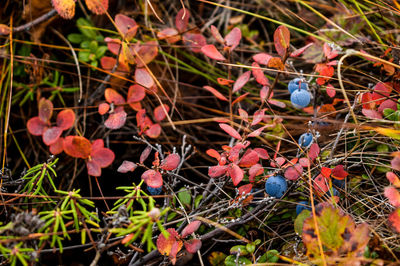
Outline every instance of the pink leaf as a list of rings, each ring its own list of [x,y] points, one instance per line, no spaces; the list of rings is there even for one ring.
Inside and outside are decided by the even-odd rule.
[[[311,43],[307,44],[307,45],[300,48],[292,52],[290,56],[293,57],[297,57],[304,53],[306,49],[313,45],[315,43]]]
[[[201,48],[201,51],[207,56],[215,60],[221,61],[225,61],[226,59],[217,49],[214,45],[210,44],[212,45],[206,45]]]
[[[220,177],[226,174],[227,170],[228,167],[224,165],[225,166],[217,165],[215,166],[209,167],[208,174],[211,178],[215,178]]]
[[[313,143],[310,147],[309,153],[309,157],[311,161],[312,161],[318,157],[320,150],[320,149],[317,143]]]
[[[237,186],[242,180],[244,176],[244,172],[243,171],[238,165],[234,164],[230,164],[228,167],[228,174],[231,178],[233,182],[234,186]]]
[[[170,109],[168,105],[166,104],[165,104],[157,106],[154,110],[154,117],[157,122],[161,121],[165,119]],[[165,112],[164,110],[165,108]]]
[[[205,46],[207,43],[206,44],[206,39],[202,34],[198,33],[192,33],[188,32],[183,35],[183,41],[186,46],[189,47],[190,50],[195,53],[200,53],[201,51],[201,47]]]
[[[149,73],[145,68],[136,68],[134,78],[135,76],[135,81],[141,85],[147,88],[149,88],[153,86],[155,84],[153,79]]]
[[[287,105],[283,102],[275,100],[268,100],[268,104],[269,103],[273,105],[277,106],[281,108],[285,108],[286,106]]]
[[[221,44],[224,44],[225,42],[225,41],[219,31],[215,26],[211,25],[211,32],[213,36],[216,40],[218,42]]]
[[[122,33],[124,38],[129,41],[133,39],[133,38],[136,34],[138,27],[138,26],[135,20],[127,16],[121,14],[117,14],[115,17],[115,23],[117,27],[121,32]]]
[[[256,54],[252,57],[253,59],[256,63],[268,66],[269,62],[272,57],[272,56],[266,53],[260,53]]]
[[[378,82],[374,87],[373,89],[372,98],[376,103],[378,105],[382,103],[387,97],[389,97],[391,92],[393,88],[391,87],[390,83],[386,83]]]
[[[251,71],[246,71],[240,76],[239,77],[236,81],[233,86],[233,90],[232,92],[234,93],[240,90],[248,81],[250,77],[251,73]]]
[[[88,175],[93,176],[97,176],[95,177],[101,176],[101,168],[95,161],[89,160],[86,164],[88,172]]]
[[[162,186],[163,184],[163,180],[161,175],[158,171],[152,170],[148,170],[144,172],[141,177],[147,185],[153,188],[158,188]]]
[[[391,160],[391,166],[393,170],[395,170],[400,171],[400,157],[397,156]]]
[[[141,68],[142,67],[148,64],[153,61],[158,54],[158,45],[156,41],[149,41],[139,46],[136,57],[137,67]]]
[[[210,92],[216,97],[221,100],[226,101],[228,101],[228,99],[218,91],[214,88],[210,86],[203,86],[203,88]]]
[[[201,240],[199,239],[191,239],[189,240],[184,242],[184,245],[185,247],[188,252],[193,254],[197,252],[201,248],[202,244]]]
[[[158,137],[161,133],[161,126],[157,123],[152,125],[145,131],[145,133],[146,135],[151,138],[158,138]]]
[[[235,27],[225,36],[225,42],[226,46],[231,47],[228,49],[232,52],[239,44],[242,37],[241,31],[239,28]]]
[[[262,127],[261,127],[254,131],[249,134],[248,137],[256,137],[260,135],[266,128],[274,127],[274,125],[266,125]]]
[[[51,0],[52,3],[54,8],[61,17],[65,19],[71,19],[74,17],[75,11],[75,0]]]
[[[27,124],[27,128],[30,134],[35,135],[33,136],[38,136],[42,135],[44,131],[47,127],[47,124],[41,120],[38,116],[36,116],[28,120]]]
[[[91,12],[98,15],[105,14],[108,8],[108,0],[85,0],[86,5]]]
[[[115,55],[118,55],[118,53],[120,49],[121,44],[121,40],[117,39],[114,39],[107,37],[103,40],[107,43],[108,50]],[[122,50],[121,51],[122,53]],[[112,70],[112,67],[111,68]]]
[[[259,159],[258,153],[255,151],[251,149],[248,149],[242,157],[239,163],[239,166],[242,167],[250,167],[258,163]]]
[[[51,101],[47,99],[43,98],[41,98],[38,103],[39,115],[38,115],[41,121],[47,123],[50,119],[52,115],[53,111],[53,105]]]
[[[252,65],[252,73],[253,75],[256,79],[257,83],[258,83],[264,86],[268,86],[269,85],[269,81],[268,80],[265,76],[263,72],[260,68],[260,67],[257,63],[253,62]]]
[[[251,126],[257,125],[257,124],[261,122],[265,114],[265,109],[260,109],[262,110],[258,110],[254,113],[253,118],[253,120],[251,124]]]
[[[61,128],[57,127],[52,127],[47,129],[46,129],[43,134],[43,142],[48,146],[55,143],[59,138],[61,135],[63,130]]]
[[[147,146],[143,151],[140,156],[140,161],[139,159],[140,164],[143,164],[146,159],[147,159],[150,154],[152,150],[153,149],[149,146]]]
[[[310,162],[308,158],[300,158],[299,162],[302,167],[306,168],[310,166]]]
[[[284,175],[286,179],[291,180],[297,180],[301,175],[303,171],[303,169],[301,165],[299,164],[295,164],[294,166],[290,166],[287,168],[286,169]]]
[[[161,168],[167,171],[171,171],[176,169],[178,167],[181,160],[180,156],[177,154],[169,154],[161,163]]]
[[[255,177],[264,173],[264,170],[262,166],[260,165],[262,164],[256,164],[252,166],[251,166],[249,170],[249,180],[250,182],[254,182],[254,177]]]
[[[172,44],[178,42],[181,38],[181,37],[176,29],[172,28],[167,28],[157,33],[157,37],[161,40],[165,39],[169,44]]]
[[[333,169],[332,170],[331,174],[333,178],[340,180],[342,180],[348,176],[348,173],[344,170],[344,166],[342,165],[338,165]]]
[[[109,103],[113,103],[117,105],[121,105],[125,104],[125,100],[124,97],[115,90],[110,88],[107,88],[104,93],[106,101]]]
[[[386,176],[390,183],[396,187],[396,188],[400,188],[400,181],[396,174],[392,172],[388,172],[387,171]]]
[[[268,96],[269,88],[268,86],[263,86],[260,91],[260,98],[262,102],[264,102]]]
[[[188,24],[189,19],[190,17],[190,13],[188,9],[181,8],[178,12],[175,19],[175,25],[177,29],[179,32],[183,32],[186,31]]]
[[[274,35],[274,42],[275,48],[278,53],[282,58],[285,56],[286,52],[290,45],[290,33],[286,26],[282,25],[275,30]]]
[[[248,122],[248,113],[244,110],[240,108],[238,110],[240,116],[243,121]]]
[[[104,124],[107,128],[112,129],[118,129],[124,126],[124,125],[126,121],[127,113],[123,110],[119,110],[121,111],[115,112],[110,114],[108,118],[105,122]]]
[[[138,166],[134,163],[130,161],[124,160],[122,164],[121,164],[117,170],[118,172],[122,173],[133,172],[137,167]]]
[[[397,104],[394,100],[390,99],[388,99],[386,100],[380,104],[379,109],[378,107],[378,112],[383,113],[384,110],[388,108],[392,109],[393,110],[397,110]]]
[[[101,149],[92,150],[91,155],[91,160],[95,162],[102,168],[107,167],[110,165],[111,165],[115,158],[115,155],[113,151],[107,148],[99,148]]]
[[[336,91],[334,87],[330,84],[329,83],[326,87],[326,91],[329,97],[334,98],[336,94]]]
[[[127,102],[130,103],[138,102],[144,99],[146,93],[145,92],[145,88],[137,84],[130,86],[128,91],[127,98]]]
[[[59,153],[63,152],[63,141],[64,141],[63,137],[59,137],[57,140],[57,141],[50,145],[49,149],[52,154],[54,155],[61,154]]]
[[[58,113],[56,122],[57,126],[58,127],[62,129],[63,131],[68,129],[72,127],[74,123],[75,119],[75,114],[73,110],[71,109],[65,109]]]
[[[110,105],[106,103],[101,103],[100,105],[99,103],[98,110],[99,114],[102,115],[106,114],[109,110],[110,109]]]
[[[395,207],[400,207],[400,194],[395,187],[386,187],[384,191],[384,194],[386,198],[388,198],[389,201],[391,205],[392,205]]]
[[[328,181],[322,174],[320,174],[314,179],[313,186],[318,195],[321,196],[327,192],[329,190]]]
[[[197,231],[201,224],[201,221],[194,221],[190,223],[183,229],[181,234],[182,238],[184,238],[193,233]]]
[[[369,109],[362,109],[362,113],[368,118],[373,119],[382,119],[382,114],[375,110]]]
[[[219,161],[221,157],[221,156],[216,150],[212,149],[208,149],[206,152],[209,156],[214,158],[218,160]]]
[[[323,47],[324,53],[328,60],[330,60],[336,57],[337,55],[338,57],[338,51],[335,50],[330,47],[328,43],[324,43],[324,46]]]
[[[92,151],[93,151],[103,148],[104,148],[104,141],[101,139],[97,139],[91,142],[93,143],[91,144],[92,146],[91,145]]]
[[[254,151],[256,151],[261,159],[269,159],[270,157],[267,151],[263,148],[254,148]]]
[[[228,134],[232,137],[237,139],[240,140],[241,140],[241,135],[232,127],[227,124],[221,123],[219,125],[221,129],[222,129]]]
[[[273,161],[271,161],[271,167],[277,167],[278,164],[279,168],[281,166],[286,162],[285,158],[281,157],[277,157],[276,159],[275,157],[275,162]]]

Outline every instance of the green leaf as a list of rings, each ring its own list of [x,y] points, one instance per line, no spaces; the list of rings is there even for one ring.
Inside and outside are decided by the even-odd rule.
[[[244,265],[252,264],[252,262],[248,259],[244,257],[238,257],[237,259],[236,255],[231,255],[227,257],[226,257],[225,261],[225,265],[228,266],[234,266],[241,265],[246,264]]]
[[[89,61],[90,53],[91,52],[88,52],[80,51],[78,55],[79,59],[80,60],[84,62],[88,62]]]
[[[92,23],[89,21],[81,17],[77,21],[77,25],[79,29],[79,30],[83,35],[92,40],[93,39],[95,39],[97,34],[95,30],[86,27],[93,27]]]
[[[203,197],[202,195],[198,195],[197,197],[196,195],[195,202],[195,208],[199,208],[198,207]]]
[[[235,245],[237,246],[233,246],[230,250],[230,254],[236,254],[245,255],[249,254],[249,253],[246,248],[246,246],[242,245]]]
[[[274,263],[278,262],[279,258],[279,252],[276,250],[270,250],[268,251],[262,255],[258,261],[258,263]]]
[[[387,108],[383,110],[383,113],[385,118],[390,120],[394,120],[394,118],[393,114],[395,111],[395,110],[388,108]]]
[[[72,43],[79,44],[83,41],[84,41],[85,37],[84,35],[76,33],[72,33],[68,35],[67,39]]]
[[[298,214],[294,222],[294,229],[296,233],[300,236],[302,235],[304,221],[309,217],[310,217],[311,213],[309,210],[306,209],[302,211],[301,212],[299,215]]]
[[[88,40],[84,41],[80,44],[81,49],[82,48],[85,49],[89,49],[90,45],[90,41],[86,41]]]
[[[106,47],[108,46],[99,46],[95,53],[96,54],[96,58],[100,58],[103,57],[108,48]]]
[[[189,189],[183,188],[182,187],[178,193],[178,197],[182,204],[186,206],[190,206],[192,197],[191,196],[190,191],[187,190]]]
[[[220,266],[224,265],[224,261],[227,256],[227,255],[222,252],[217,251],[213,251],[208,257],[208,259],[209,263],[213,266]]]
[[[249,243],[246,245],[246,249],[249,253],[253,253],[255,250],[255,244],[253,243]]]
[[[92,53],[96,53],[98,46],[98,45],[97,41],[94,41],[94,40],[90,42],[89,48]]]
[[[377,151],[380,152],[386,153],[389,152],[389,147],[387,145],[383,144],[379,144],[377,147]]]

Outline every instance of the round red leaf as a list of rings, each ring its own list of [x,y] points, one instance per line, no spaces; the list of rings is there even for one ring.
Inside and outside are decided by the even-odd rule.
[[[152,138],[156,138],[160,135],[161,131],[161,126],[158,124],[152,124],[154,125],[150,125],[149,129],[145,131],[145,133],[148,137]]]
[[[108,118],[105,122],[104,124],[107,128],[112,129],[118,129],[125,125],[127,114],[125,111],[121,110],[117,112],[115,112],[110,114]]]
[[[303,169],[301,165],[300,164],[296,164],[293,166],[289,166],[285,171],[284,175],[286,179],[291,180],[297,180],[301,175],[303,171]]]
[[[188,22],[190,17],[190,13],[188,9],[184,8],[183,8],[179,10],[175,18],[175,23],[176,29],[180,32],[182,32],[186,30],[188,25]]]
[[[155,84],[153,79],[149,73],[145,68],[136,68],[134,76],[136,82],[145,87],[148,88],[152,87]]]
[[[144,99],[146,93],[145,92],[145,88],[139,85],[135,84],[135,85],[130,86],[128,91],[127,98],[127,102],[129,103],[138,102]]]
[[[48,146],[54,143],[59,139],[61,135],[63,130],[61,128],[57,127],[52,127],[45,130],[42,137],[43,137],[43,142]]]
[[[167,231],[169,234],[168,238],[165,238],[163,234],[162,233],[159,235],[156,243],[158,251],[163,255],[168,256],[170,255],[171,251],[173,248],[174,244],[176,245],[177,243],[177,247],[174,248],[178,250],[178,251],[182,248],[183,244],[181,240],[176,240],[180,238],[180,237],[178,233],[175,229],[171,228],[168,228]]]
[[[97,176],[101,176],[101,167],[95,161],[89,160],[86,164],[88,172],[89,175],[99,177]]]
[[[237,27],[235,27],[226,35],[224,39],[227,46],[231,48],[228,50],[232,51],[238,46],[242,37],[241,30]]]
[[[248,149],[243,156],[240,161],[239,166],[242,167],[250,167],[258,163],[259,159],[258,153],[255,151],[251,149]]]
[[[105,103],[101,103],[100,105],[99,103],[98,110],[99,114],[102,115],[106,114],[108,112],[110,108],[109,104]]]
[[[117,170],[117,171],[121,173],[125,173],[134,171],[137,167],[138,166],[134,163],[130,161],[124,160],[122,164],[121,164]]]
[[[170,154],[163,160],[160,167],[165,170],[170,171],[171,171],[177,168],[179,164],[181,159],[179,155],[177,154]]]
[[[113,103],[117,105],[120,105],[125,104],[125,100],[122,95],[117,92],[116,90],[109,88],[107,88],[104,93],[106,101],[109,103]]]
[[[115,18],[115,23],[117,27],[121,32],[123,35],[125,39],[130,40],[135,36],[138,28],[138,26],[135,20],[126,16],[121,14],[117,14]]]
[[[59,137],[55,143],[51,144],[49,148],[50,152],[54,155],[60,154],[63,150],[63,144],[64,138],[60,137]]]
[[[67,136],[64,140],[63,144],[63,148],[65,153],[72,157],[77,158],[87,159],[89,156],[91,152],[92,148],[92,146],[89,140],[84,137],[78,136]]]
[[[183,35],[183,41],[186,46],[193,52],[196,53],[200,53],[201,51],[201,47],[202,47],[208,43],[206,43],[206,39],[202,34],[198,33],[192,33],[188,32]]]
[[[244,176],[244,172],[243,171],[239,166],[235,164],[231,164],[228,168],[228,173],[229,175],[232,179],[234,186],[237,186],[242,180]]]
[[[91,156],[91,160],[95,162],[102,168],[109,166],[113,161],[115,159],[115,155],[113,151],[107,148],[98,148],[100,149],[92,150],[92,151],[90,155]]]
[[[38,136],[42,135],[44,131],[47,127],[47,124],[42,121],[38,116],[36,116],[28,120],[27,124],[27,128],[30,134],[37,136]]]
[[[163,184],[163,180],[161,175],[158,171],[152,170],[148,170],[144,172],[141,177],[147,185],[154,188],[158,188],[162,186]]]
[[[240,140],[241,140],[241,135],[232,127],[227,124],[221,123],[219,125],[221,128],[222,129],[228,134],[232,137],[237,139]]]
[[[197,231],[201,224],[201,221],[194,221],[190,223],[183,229],[181,234],[182,238],[184,238],[189,235],[190,235],[196,231]]]
[[[336,179],[341,180],[347,177],[348,175],[348,173],[344,170],[344,166],[342,165],[338,165],[337,165],[334,169],[333,168],[331,173],[332,177]]]
[[[193,254],[195,253],[201,248],[202,244],[201,240],[199,239],[191,239],[189,240],[184,242],[184,245],[186,249],[188,252]]]
[[[75,114],[73,110],[71,109],[65,109],[58,113],[56,122],[57,126],[61,128],[63,131],[68,129],[72,127],[75,121]]]
[[[166,104],[165,104],[157,106],[154,110],[154,116],[155,120],[159,122],[165,119],[170,109],[168,105]],[[165,112],[164,110],[165,108]]]
[[[209,167],[208,174],[211,178],[216,178],[222,176],[226,174],[227,170],[228,167],[224,165],[217,165],[215,166]]]

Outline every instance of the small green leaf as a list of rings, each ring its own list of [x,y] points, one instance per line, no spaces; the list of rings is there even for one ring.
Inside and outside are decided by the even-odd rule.
[[[394,119],[394,116],[392,116],[395,111],[393,109],[387,108],[383,110],[384,117],[387,119],[392,120]]]
[[[80,45],[81,48],[85,49],[89,49],[90,45],[90,41],[83,41]]]
[[[226,257],[225,261],[225,265],[227,266],[231,266],[244,265],[252,264],[252,262],[248,259],[244,257],[238,257],[237,259],[236,255],[231,255],[227,257]]]
[[[388,146],[384,144],[381,144],[377,146],[377,150],[378,152],[382,152],[386,153],[389,152],[389,148]]]
[[[255,244],[253,243],[249,243],[246,245],[246,249],[249,253],[253,253],[255,250]]]
[[[279,258],[279,252],[276,250],[270,250],[268,251],[262,255],[258,261],[258,263],[274,263],[278,262]]]
[[[103,57],[108,48],[106,47],[108,46],[99,46],[95,53],[96,54],[96,58],[100,58]]]
[[[311,212],[309,210],[305,209],[296,217],[296,218],[294,222],[294,228],[296,233],[301,236],[302,234],[303,226],[305,218],[306,220],[311,214]]]
[[[98,46],[98,45],[97,41],[94,41],[94,40],[90,42],[89,47],[89,48],[92,53],[96,53]]]
[[[190,191],[187,190],[189,189],[183,188],[182,187],[178,193],[178,197],[182,204],[186,206],[190,206],[192,197],[191,196]]]
[[[202,195],[198,195],[197,197],[196,195],[195,202],[195,208],[199,208],[198,207],[203,197]]]
[[[235,254],[246,255],[250,253],[247,250],[246,246],[242,245],[235,245],[237,246],[233,246],[230,250],[230,254]]]
[[[84,62],[88,62],[89,61],[90,53],[90,52],[81,51],[78,55],[79,59],[80,60]]]
[[[73,33],[69,34],[67,38],[68,38],[68,40],[72,43],[79,44],[85,39],[84,35],[76,33]]]
[[[93,27],[92,23],[89,21],[81,17],[77,21],[77,25],[80,32],[85,36],[90,39],[95,39],[97,34],[95,30],[94,29],[90,29],[89,27]]]

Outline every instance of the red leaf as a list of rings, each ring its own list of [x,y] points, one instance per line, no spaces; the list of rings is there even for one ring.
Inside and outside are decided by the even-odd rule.
[[[146,130],[145,133],[148,137],[153,138],[158,138],[158,137],[161,133],[161,127],[158,123],[150,125],[149,129]]]
[[[250,77],[251,73],[251,71],[247,71],[240,75],[236,81],[233,86],[233,90],[232,92],[234,93],[240,90],[248,81]]]
[[[89,10],[95,14],[99,15],[104,14],[105,14],[108,8],[108,0],[85,0],[85,2]]]
[[[328,60],[330,60],[338,56],[338,51],[335,50],[330,47],[328,43],[324,43],[323,49],[324,51],[324,53]]]
[[[253,62],[252,65],[252,73],[253,75],[256,79],[257,83],[258,83],[264,86],[269,86],[269,82],[268,80],[261,69],[260,68],[260,67],[257,63]]]
[[[254,148],[254,151],[256,151],[261,159],[269,159],[270,157],[267,151],[263,148]]]
[[[317,143],[313,143],[310,147],[309,153],[309,157],[311,161],[312,161],[317,158],[320,152],[320,149]]]
[[[100,165],[95,162],[95,161],[90,160],[86,162],[87,169],[88,171],[88,175],[93,176],[97,176],[95,177],[101,176],[101,169]]]
[[[275,48],[279,55],[283,58],[286,52],[290,45],[290,33],[286,26],[282,25],[275,30],[274,35],[274,42]]]
[[[107,37],[103,40],[107,43],[108,50],[115,55],[118,55],[118,53],[120,49],[121,44],[121,40],[117,39],[114,39]],[[119,61],[121,61],[120,59]]]
[[[256,54],[252,57],[254,61],[258,63],[259,64],[265,65],[267,66],[269,62],[269,61],[272,57],[272,56],[266,53],[259,53],[257,54]]]
[[[190,17],[190,13],[188,9],[181,8],[178,12],[175,19],[175,25],[177,29],[179,32],[183,32],[186,31],[188,24],[189,19]]]
[[[153,79],[149,73],[145,68],[136,68],[134,77],[136,82],[143,86],[147,88],[150,88],[155,84]]]
[[[395,170],[400,171],[400,157],[397,156],[391,160],[391,166],[393,170]]]
[[[260,98],[262,102],[264,102],[268,96],[269,88],[268,86],[263,86],[260,91]],[[272,96],[272,93],[271,94]]]
[[[384,194],[386,198],[388,198],[389,201],[391,205],[392,205],[395,207],[400,207],[400,194],[396,188],[394,187],[386,187],[384,191]]]
[[[219,161],[221,157],[221,156],[216,150],[212,149],[208,149],[206,152],[209,156],[214,158],[218,160]]]
[[[244,172],[243,171],[238,165],[234,164],[230,164],[228,167],[228,174],[231,178],[233,182],[234,186],[237,186],[242,180],[244,176]]]
[[[140,156],[140,164],[143,164],[146,159],[147,159],[151,152],[152,148],[149,146],[147,146],[143,151]]]
[[[334,72],[334,68],[331,66],[326,65],[320,70],[322,71],[316,71],[323,77],[318,77],[316,82],[320,85],[324,85],[330,78],[331,77],[333,76]]]
[[[388,108],[395,110],[397,110],[397,104],[394,100],[388,99],[386,100],[380,104],[379,108],[378,109],[379,112],[382,113],[383,113],[384,110]]]
[[[109,103],[113,103],[117,105],[121,105],[125,104],[125,100],[122,95],[117,92],[116,90],[109,88],[108,87],[105,91],[104,95],[107,102]]]
[[[334,98],[336,94],[336,91],[334,87],[330,84],[329,83],[326,87],[326,91],[329,97]]]
[[[385,83],[379,82],[374,86],[372,96],[372,100],[374,100],[377,105],[381,104],[382,102],[386,100],[387,97],[389,97],[392,90],[393,89],[389,83]]]
[[[221,100],[226,101],[228,101],[228,99],[218,91],[214,88],[209,86],[203,86],[203,88],[210,92],[216,97]]]
[[[242,143],[238,143],[233,147],[232,148],[228,146],[230,150],[227,152],[229,152],[229,156],[228,158],[231,162],[235,162],[236,163],[239,159],[239,153],[240,153],[242,149],[246,148],[244,144]],[[224,145],[223,148],[225,150],[226,150]]]
[[[374,109],[376,105],[376,103],[374,102],[372,102],[372,93],[368,92],[369,93],[362,93],[361,96],[361,103],[363,104],[362,107],[364,109]]]
[[[137,67],[143,67],[143,66],[148,64],[153,61],[158,54],[158,45],[156,41],[149,41],[140,46],[137,52],[137,57],[136,61],[137,63]]]
[[[118,129],[125,125],[127,114],[123,109],[119,111],[111,113],[107,119],[104,124],[107,128],[112,129]]]
[[[109,104],[105,103],[101,103],[100,105],[99,103],[98,110],[99,114],[102,115],[106,114],[108,112],[110,108]]]
[[[396,187],[396,188],[400,188],[400,181],[396,174],[392,172],[388,172],[387,171],[386,176],[390,183]]]
[[[171,171],[177,168],[181,160],[180,156],[177,154],[169,154],[162,162],[160,168],[161,168],[167,171]]]
[[[47,124],[42,121],[38,116],[35,116],[28,120],[27,124],[27,128],[30,134],[35,135],[33,136],[38,136],[42,135],[44,131],[47,127]]]
[[[340,180],[342,180],[348,176],[348,173],[344,170],[344,166],[342,165],[337,165],[333,170],[332,168],[332,172],[331,174],[333,178]]]
[[[206,45],[201,48],[201,51],[207,56],[215,60],[221,61],[225,61],[226,59],[217,49],[214,45],[210,44],[212,45]]]
[[[248,113],[244,110],[240,108],[238,110],[240,116],[243,121],[248,122]]]
[[[186,46],[189,47],[190,50],[195,53],[200,53],[201,51],[201,47],[202,47],[208,43],[206,43],[206,39],[202,34],[198,33],[192,33],[188,32],[183,35],[183,41]]]
[[[382,119],[382,114],[379,112],[375,110],[369,109],[362,109],[362,113],[368,118],[373,119]]]
[[[329,178],[332,172],[332,169],[326,167],[322,167],[321,169],[321,173],[325,178]]]
[[[396,209],[389,215],[388,220],[389,224],[393,229],[399,233],[400,233],[400,209]]]
[[[55,143],[60,137],[62,133],[63,130],[61,128],[57,127],[52,127],[47,129],[46,129],[43,134],[43,142],[48,146]]]
[[[277,157],[276,159],[275,157],[275,162],[271,161],[271,167],[276,167],[278,166],[276,165],[281,166],[286,162],[285,158],[281,157]]]
[[[115,17],[115,23],[117,27],[121,32],[122,33],[124,38],[129,41],[133,39],[137,32],[138,26],[135,20],[127,16],[121,14],[117,14]]]
[[[178,42],[181,38],[181,37],[176,29],[172,28],[167,28],[157,33],[157,37],[161,40],[165,39],[169,44],[172,44]]]
[[[122,164],[121,164],[117,170],[118,172],[123,173],[132,172],[137,168],[137,164],[134,163],[130,161],[124,160]]]
[[[141,177],[147,185],[153,188],[158,188],[162,186],[163,184],[163,180],[161,175],[158,171],[152,170],[148,170],[144,172]]]
[[[315,43],[311,43],[307,44],[307,45],[300,48],[292,52],[290,56],[293,57],[297,57],[304,53],[306,49],[313,45]]]
[[[41,98],[38,105],[39,113],[38,117],[39,117],[41,121],[47,123],[50,119],[52,115],[53,109],[53,105],[51,101],[47,99],[43,98]]]
[[[232,127],[227,124],[221,123],[219,125],[221,129],[222,129],[228,134],[232,137],[237,139],[240,140],[241,140],[241,135]]]
[[[54,8],[61,17],[65,19],[71,19],[74,17],[75,11],[75,0],[53,0],[51,1],[52,3]]]
[[[63,130],[63,131],[68,129],[72,127],[74,123],[75,119],[75,114],[73,110],[71,109],[65,109],[58,113],[56,122],[57,126]]]
[[[291,180],[297,180],[301,175],[303,171],[303,167],[299,164],[295,164],[294,166],[289,166],[285,171],[284,175],[286,179]]]
[[[255,151],[251,149],[248,149],[242,157],[239,164],[240,167],[250,167],[258,163],[259,159],[258,153]]]
[[[247,185],[243,185],[238,188],[238,195],[240,196],[245,195],[251,192],[253,185],[254,184],[245,184]]]
[[[231,47],[228,49],[232,52],[239,44],[242,37],[241,31],[239,28],[235,27],[226,35],[224,39],[225,41],[226,46]]]
[[[87,159],[89,156],[91,152],[92,148],[90,141],[83,137],[79,136],[67,136],[64,140],[63,146],[64,150],[65,153],[72,157],[77,158]]]
[[[307,168],[309,165],[310,167],[310,162],[308,158],[300,158],[299,163],[302,167]]]
[[[269,103],[273,105],[277,106],[281,108],[285,108],[286,106],[287,105],[283,102],[282,102],[275,100],[268,100],[268,104]]]
[[[225,42],[225,41],[219,31],[215,26],[211,25],[211,32],[213,36],[216,40],[218,42],[222,44],[226,43]]]
[[[175,229],[171,228],[169,228],[166,230],[169,234],[168,238],[165,238],[163,234],[161,232],[159,236],[156,243],[158,251],[163,255],[166,256],[170,256],[171,253],[173,249],[176,249],[172,252],[176,254],[182,248],[183,244],[181,240],[178,240],[180,237],[178,233]],[[175,247],[172,246],[176,245],[175,246]]]
[[[313,186],[318,195],[321,196],[326,193],[329,189],[328,183],[325,177],[321,174],[314,179]]]
[[[236,104],[236,103],[240,102],[247,97],[250,93],[248,92],[244,94],[235,99],[232,103],[232,105]]]
[[[221,85],[226,86],[231,84],[235,82],[232,80],[230,80],[222,78],[218,77],[220,78],[217,78],[217,82]]]
[[[115,155],[113,151],[107,148],[102,148],[94,150],[95,149],[93,149],[90,155],[91,156],[91,160],[95,162],[102,168],[107,167],[110,165],[111,165],[115,158]]]
[[[130,103],[138,102],[144,99],[146,93],[145,92],[145,88],[139,85],[135,84],[135,85],[130,86],[128,91],[127,98],[127,102]]]
[[[154,117],[156,121],[161,121],[165,119],[170,109],[168,105],[166,104],[165,104],[157,106],[154,110]],[[165,112],[164,110],[165,108]]]
[[[250,182],[254,182],[254,177],[255,177],[264,173],[264,170],[262,166],[260,165],[262,164],[256,164],[252,166],[251,166],[249,170],[249,180]]]
[[[265,114],[265,109],[260,109],[262,110],[257,110],[253,115],[253,120],[251,124],[251,126],[257,125],[257,124],[261,122]]]
[[[215,178],[220,177],[226,174],[228,166],[222,165],[224,166],[218,165],[210,167],[209,166],[208,174],[211,178]]]
[[[64,139],[63,137],[59,137],[55,143],[51,144],[49,148],[50,152],[54,155],[61,154],[59,153],[63,152],[63,143]]]
[[[188,252],[193,254],[197,252],[201,248],[202,244],[201,240],[199,239],[191,239],[189,240],[184,242],[184,245],[185,247]]]
[[[201,221],[194,221],[190,223],[183,229],[181,234],[182,238],[184,238],[193,233],[197,231],[201,224]]]

